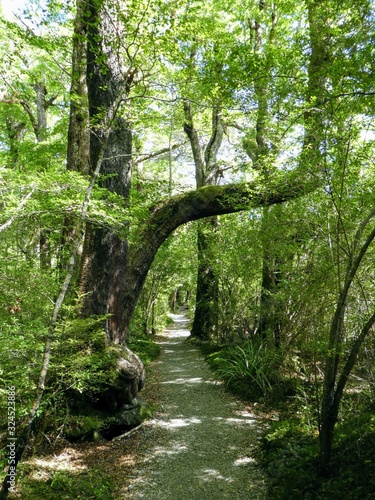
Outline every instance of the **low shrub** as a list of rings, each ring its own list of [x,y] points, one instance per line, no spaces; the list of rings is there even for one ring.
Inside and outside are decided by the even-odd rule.
[[[160,346],[150,339],[146,338],[140,338],[134,340],[128,344],[129,349],[139,356],[145,366],[149,365],[153,361],[159,357],[161,351]]]
[[[317,427],[312,425],[307,425],[301,415],[284,415],[283,421],[273,422],[261,441],[260,452],[260,460],[269,477],[269,497],[276,500],[311,499],[328,500],[345,498],[345,500],[358,500],[374,498],[375,486],[375,462],[373,458],[373,452],[375,445],[375,418],[372,412],[366,412],[363,407],[361,412],[352,411],[345,419],[337,424],[330,474],[320,475],[319,442]]]

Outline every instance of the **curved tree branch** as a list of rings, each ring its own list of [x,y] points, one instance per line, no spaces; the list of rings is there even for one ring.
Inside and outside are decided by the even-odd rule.
[[[318,176],[313,176],[309,178],[297,170],[283,175],[279,175],[267,180],[267,184],[258,179],[252,182],[234,184],[205,186],[195,191],[191,191],[171,198],[150,209],[150,216],[146,223],[147,228],[153,227],[154,232],[165,239],[174,229],[187,222],[211,216],[233,213],[254,208],[277,204],[300,197],[318,188],[320,181]]]
[[[205,186],[197,190],[174,196],[150,208],[150,215],[143,223],[143,227],[137,232],[137,236],[130,246],[126,272],[128,277],[126,290],[123,297],[122,339],[126,340],[126,332],[149,269],[159,247],[176,228],[188,222],[212,216],[233,213],[260,207],[277,204],[300,197],[311,192],[319,187],[322,182],[318,175],[312,175],[297,169],[296,171],[275,175],[267,180],[267,184],[258,179],[252,182],[235,184]]]

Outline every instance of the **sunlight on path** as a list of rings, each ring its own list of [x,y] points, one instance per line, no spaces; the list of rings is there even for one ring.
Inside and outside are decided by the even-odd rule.
[[[224,392],[220,383],[214,381],[211,373],[197,350],[185,341],[189,334],[187,329],[188,321],[184,315],[172,315],[174,326],[165,330],[160,341],[162,352],[157,368],[160,372],[163,403],[157,418],[150,423],[154,437],[154,441],[144,459],[140,470],[123,498],[132,499],[161,500],[181,500],[262,499],[266,498],[264,480],[251,455],[257,437],[256,416],[243,409],[243,405]]]

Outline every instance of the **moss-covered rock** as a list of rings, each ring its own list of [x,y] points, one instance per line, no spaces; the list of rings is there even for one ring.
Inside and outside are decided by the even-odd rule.
[[[122,347],[110,377],[112,382],[107,384],[103,391],[95,394],[96,403],[95,406],[104,411],[112,413],[116,411],[124,405],[132,405],[139,392],[144,387],[146,375],[144,366],[141,360],[136,354],[126,347]]]
[[[69,415],[65,427],[65,436],[70,442],[86,441],[102,439],[110,440],[141,424],[144,420],[152,414],[152,408],[139,398],[135,398],[131,404],[125,404],[112,413],[106,413],[102,411],[89,408],[86,409],[86,415],[79,414],[77,415]]]
[[[81,392],[74,389],[69,389],[69,402],[70,414],[66,420],[64,436],[71,441],[78,441],[89,440],[100,437],[108,439],[125,432],[135,426],[139,425],[147,415],[146,405],[139,400],[138,394],[145,384],[145,368],[140,358],[127,347],[110,348],[116,351],[116,356],[112,365],[108,367],[104,383],[94,386],[93,390],[88,386]]]
[[[139,425],[151,414],[152,410],[150,406],[143,402],[140,398],[136,398],[131,405],[124,404],[114,415],[103,422],[100,431],[101,436],[106,439],[111,439],[124,433]]]

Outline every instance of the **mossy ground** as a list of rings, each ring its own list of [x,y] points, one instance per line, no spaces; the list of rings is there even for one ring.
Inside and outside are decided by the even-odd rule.
[[[51,472],[47,475],[43,477],[38,477],[30,471],[21,478],[17,487],[21,495],[22,500],[33,500],[37,499],[50,500],[96,499],[97,500],[109,500],[114,498],[112,481],[99,470],[94,470],[86,471],[59,471]],[[27,467],[23,467],[22,473],[27,473]],[[9,498],[14,497],[11,494]]]

